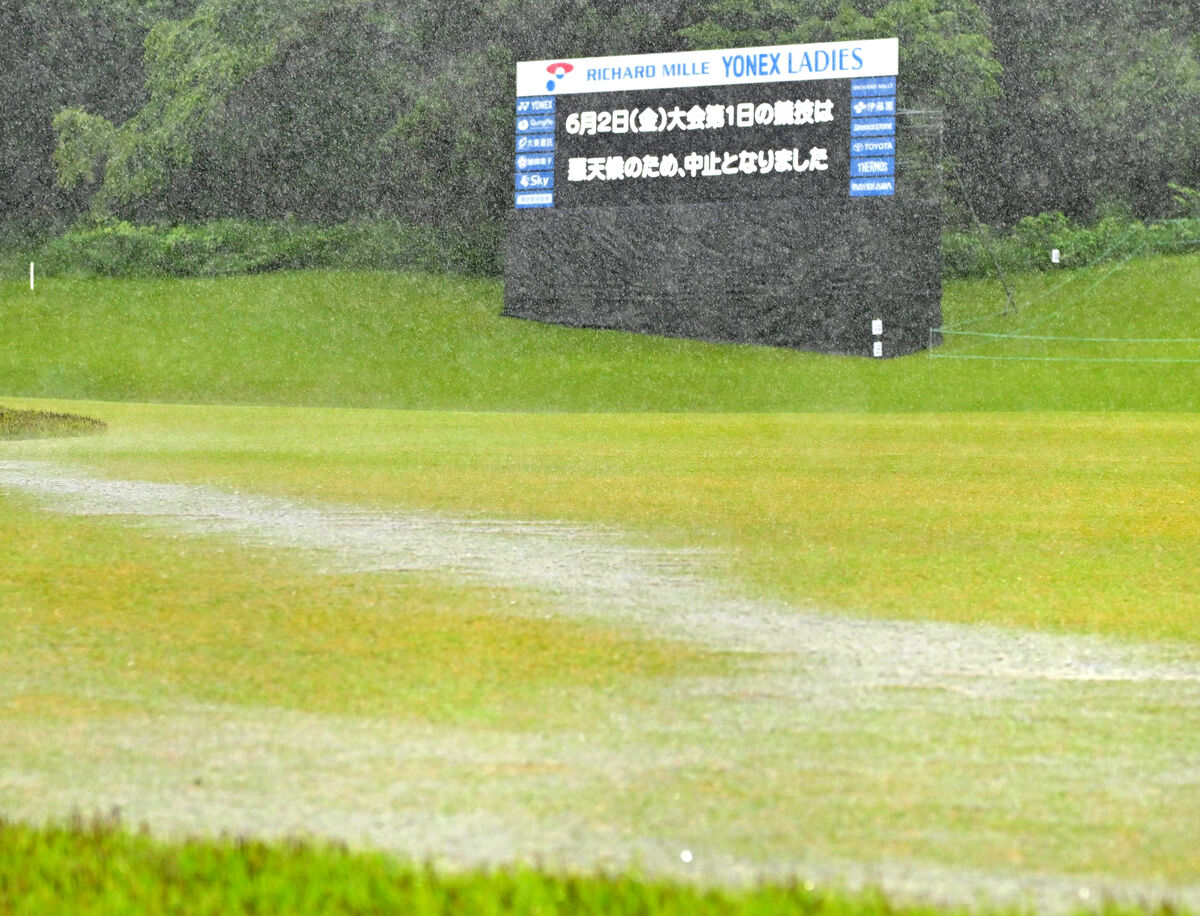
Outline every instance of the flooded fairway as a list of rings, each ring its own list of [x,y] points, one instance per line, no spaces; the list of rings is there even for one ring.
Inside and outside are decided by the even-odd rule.
[[[1170,647],[954,624],[887,621],[822,613],[738,595],[709,576],[705,551],[657,549],[611,527],[331,506],[190,485],[107,479],[77,467],[32,461],[0,461],[0,492],[54,513],[140,532],[293,554],[314,575],[419,575],[537,593],[554,616],[612,623],[643,639],[690,642],[740,659],[726,676],[681,677],[600,690],[583,684],[540,700],[559,712],[553,727],[537,730],[414,724],[367,717],[200,702],[167,691],[107,717],[13,721],[0,773],[0,806],[26,819],[118,806],[126,818],[165,832],[310,833],[461,865],[528,859],[569,867],[630,866],[717,883],[796,875],[855,886],[877,884],[906,898],[966,903],[982,897],[1062,909],[1110,894],[1127,899],[1197,900],[1186,840],[1200,829],[1200,736],[1181,726],[1200,710],[1200,666]],[[71,676],[9,662],[3,675],[8,695],[74,690],[92,702],[130,703],[118,682],[71,687]]]

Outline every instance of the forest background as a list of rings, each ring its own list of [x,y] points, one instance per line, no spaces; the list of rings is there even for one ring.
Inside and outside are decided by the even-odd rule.
[[[521,60],[898,36],[901,50],[900,107],[944,112],[945,212],[947,230],[1022,228],[1041,240],[1069,226],[1200,215],[1200,49],[1199,0],[1104,0],[1095,4],[1051,4],[1029,0],[642,0],[270,0],[9,0],[0,11],[0,232],[7,247],[81,234],[91,241],[63,252],[96,258],[97,238],[124,252],[137,227],[191,227],[234,222],[242,236],[301,238],[301,244],[345,247],[346,237],[313,235],[314,227],[357,226],[375,241],[402,225],[439,250],[459,252],[441,266],[497,273],[505,213],[511,208],[511,149],[515,62]]]

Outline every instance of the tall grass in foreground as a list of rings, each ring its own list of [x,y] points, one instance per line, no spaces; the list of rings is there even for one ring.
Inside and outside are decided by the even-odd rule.
[[[0,912],[16,914],[91,913],[399,913],[423,916],[438,914],[643,914],[650,916],[762,916],[781,914],[824,916],[893,916],[964,912],[927,906],[897,906],[876,892],[851,895],[820,890],[809,884],[762,885],[746,890],[709,890],[662,881],[646,880],[631,874],[555,875],[525,867],[457,873],[440,872],[427,865],[412,865],[379,853],[351,851],[341,846],[292,840],[271,842],[230,838],[166,843],[120,830],[112,821],[34,827],[0,821]],[[1105,914],[1140,913],[1182,914],[1173,908],[1123,908],[1108,904],[1102,909]]]

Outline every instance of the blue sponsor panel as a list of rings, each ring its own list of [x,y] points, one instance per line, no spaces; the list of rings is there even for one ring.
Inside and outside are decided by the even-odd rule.
[[[528,152],[553,152],[555,148],[555,134],[517,134],[516,139],[516,149],[517,153]]]
[[[517,171],[552,171],[555,167],[555,153],[528,153],[515,156],[515,166]]]
[[[895,177],[879,177],[877,178],[854,178],[850,180],[849,192],[851,197],[894,196],[895,192]]]
[[[554,96],[539,96],[537,97],[524,97],[516,99],[516,106],[515,110],[517,115],[537,115],[554,114],[556,110],[556,101]]]
[[[896,112],[895,99],[893,95],[885,97],[874,97],[853,99],[850,106],[852,117],[856,118],[869,117],[894,117]]]
[[[515,178],[515,186],[517,191],[530,190],[549,190],[554,188],[554,172],[527,172],[519,172]]]
[[[537,116],[524,116],[517,118],[516,129],[517,134],[530,133],[551,133],[555,131],[555,115],[539,115]]]
[[[879,157],[877,158],[852,158],[850,174],[852,178],[880,176],[894,176],[895,161],[893,157]]]
[[[522,192],[518,191],[515,195],[515,207],[519,209],[542,208],[554,208],[554,191]]]
[[[865,119],[851,118],[851,136],[852,140],[859,137],[868,136],[895,136],[895,118],[883,118]]]
[[[850,153],[852,157],[865,157],[894,156],[896,151],[896,142],[894,137],[888,136],[881,136],[856,139],[851,141]]]
[[[886,77],[860,78],[851,79],[851,95],[853,99],[862,96],[894,96],[896,92],[896,77]]]

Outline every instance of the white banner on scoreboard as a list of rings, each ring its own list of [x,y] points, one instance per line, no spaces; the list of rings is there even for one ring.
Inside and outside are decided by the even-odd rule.
[[[517,97],[522,97],[762,83],[805,80],[889,76],[898,74],[898,39],[890,38],[859,41],[787,45],[746,48],[524,62],[517,63]]]

